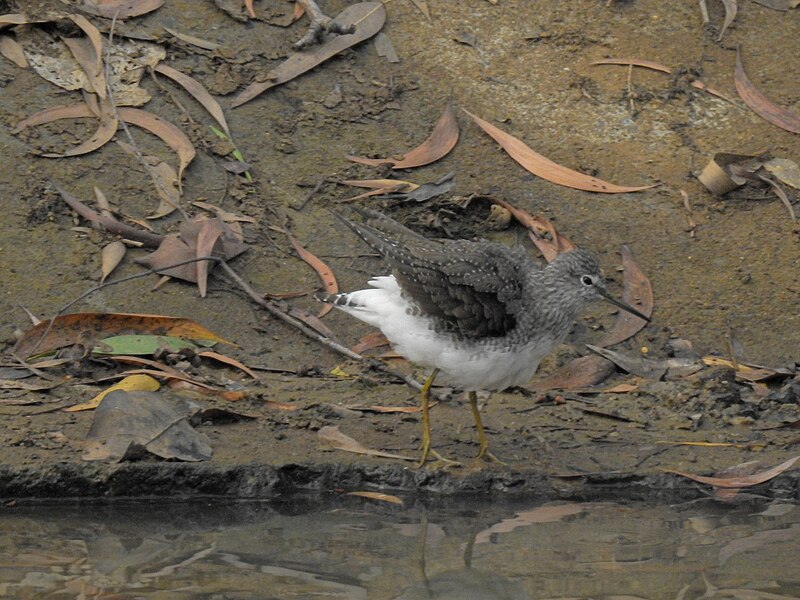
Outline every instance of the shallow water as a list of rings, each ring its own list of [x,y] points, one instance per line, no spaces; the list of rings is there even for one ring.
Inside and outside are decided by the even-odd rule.
[[[5,508],[0,525],[0,598],[127,598],[170,599],[319,598],[386,599],[393,598],[512,599],[535,598],[730,598],[776,600],[800,597],[800,510],[796,505],[740,500],[734,505],[708,500],[673,506],[626,506],[611,503],[559,504],[464,502],[402,506],[344,495],[326,502],[299,500],[278,504],[214,502],[166,505],[162,502]]]

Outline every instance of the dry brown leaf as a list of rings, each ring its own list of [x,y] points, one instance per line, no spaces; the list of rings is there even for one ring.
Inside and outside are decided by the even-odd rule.
[[[405,154],[402,159],[387,158],[383,159],[374,159],[347,155],[348,159],[354,162],[375,166],[385,164],[391,164],[393,169],[401,169],[419,167],[433,162],[440,159],[449,153],[458,141],[459,130],[455,112],[452,105],[448,105],[434,127],[429,137],[419,146]]]
[[[665,470],[665,472],[672,473],[691,479],[691,480],[710,485],[716,488],[733,489],[738,489],[750,487],[763,483],[779,475],[793,466],[800,456],[796,456],[772,468],[751,475],[735,477],[710,477],[690,474],[674,470]]]
[[[611,65],[636,66],[655,70],[669,74],[672,72],[670,68],[660,63],[644,59],[611,58],[604,58],[590,63],[591,66],[604,65]]]
[[[159,64],[154,69],[156,72],[166,76],[178,83],[202,105],[220,126],[229,138],[232,137],[222,109],[220,105],[202,85],[197,80],[173,68],[163,64]]]
[[[105,75],[102,69],[97,70],[98,65],[98,61],[97,57],[94,53],[93,44],[88,38],[82,37],[78,38],[62,38],[63,42],[70,51],[73,57],[85,74],[88,82],[88,87],[87,91],[97,94],[100,98],[107,98],[107,93]]]
[[[80,144],[68,150],[62,154],[44,153],[43,157],[53,158],[70,157],[85,154],[101,148],[113,138],[118,128],[118,122],[115,114],[108,100],[101,100],[99,105],[100,111],[100,116],[98,128],[92,136]]]
[[[800,115],[788,110],[773,103],[752,84],[746,74],[742,64],[740,48],[737,48],[735,73],[735,82],[737,91],[744,102],[755,112],[760,116],[774,125],[793,133],[800,133]]]
[[[244,372],[252,378],[257,380],[258,376],[249,368],[239,361],[228,356],[209,350],[197,352],[197,355],[203,357],[223,363],[234,367]]]
[[[237,107],[253,99],[268,89],[284,83],[306,72],[346,49],[370,38],[379,32],[385,22],[386,12],[382,2],[363,2],[349,6],[336,17],[335,21],[343,26],[356,25],[356,30],[354,34],[332,36],[321,44],[295,53],[268,74],[267,80],[253,83],[232,100],[231,107]]]
[[[362,354],[367,351],[376,348],[389,345],[388,339],[379,331],[375,331],[361,337],[358,343],[351,348],[352,351],[358,354]]]
[[[175,376],[187,376],[184,372],[158,361],[138,356],[126,355],[107,356],[106,358],[122,364],[130,364],[151,367],[156,371]]]
[[[250,17],[255,19],[256,15],[254,9],[254,5],[253,0],[244,0],[244,4]]]
[[[324,288],[327,293],[335,294],[339,290],[337,281],[330,267],[315,255],[304,248],[296,238],[287,232],[287,236],[294,249],[300,257],[303,260],[313,268],[319,277],[323,284]],[[316,317],[321,318],[333,309],[331,304],[325,304]]]
[[[486,198],[491,202],[508,210],[517,221],[529,230],[529,236],[548,262],[552,261],[560,252],[571,250],[577,247],[565,236],[559,234],[549,220],[540,216],[534,216],[523,209],[518,208],[506,201],[498,198],[487,196],[476,196],[476,198]]]
[[[21,46],[14,38],[8,35],[0,35],[0,54],[9,60],[15,63],[19,68],[28,68],[29,64]]]
[[[135,108],[124,107],[119,109],[119,115],[125,122],[142,128],[152,133],[158,137],[177,153],[179,160],[178,179],[179,183],[184,171],[196,155],[196,151],[188,137],[175,125],[151,113]]]
[[[182,223],[180,227],[180,236],[170,235],[164,237],[156,250],[137,262],[144,264],[166,276],[178,278],[198,284],[202,278],[207,276],[208,268],[200,269],[199,264],[210,262],[203,260],[176,266],[172,265],[197,258],[214,255],[222,257],[227,260],[231,259],[247,250],[248,246],[239,241],[228,225],[218,218],[199,217],[191,221]]]
[[[0,15],[0,28],[8,27],[9,26],[25,24],[37,22],[42,22],[35,20],[30,20],[25,14],[21,13],[14,13],[12,14],[8,14]]]
[[[654,297],[651,283],[647,277],[642,271],[628,246],[622,245],[621,254],[624,276],[622,301],[649,317],[652,313],[654,305]],[[596,344],[602,347],[613,346],[633,336],[648,324],[645,320],[620,309],[610,331]]]
[[[787,369],[773,368],[756,365],[750,365],[738,361],[735,365],[731,360],[715,356],[702,356],[702,361],[709,366],[724,366],[735,370],[736,379],[753,382],[757,382],[780,376],[791,376],[794,372]]]
[[[89,331],[97,339],[114,335],[141,333],[157,335],[167,335],[186,339],[207,340],[219,343],[233,344],[190,319],[146,314],[110,313],[89,313],[61,315],[52,320],[46,320],[25,331],[21,339],[17,343],[13,351],[26,358],[35,353],[42,354],[74,344],[83,333]]]
[[[393,191],[410,192],[420,187],[419,185],[408,181],[392,179],[373,179],[369,180],[343,180],[338,183],[346,186],[359,187],[376,190],[383,190],[390,189]]]
[[[90,56],[92,63],[91,67],[92,73],[84,69],[89,77],[101,73],[103,69],[103,40],[100,31],[87,19],[83,15],[77,14],[73,14],[68,16],[87,36],[91,43],[92,51]],[[101,97],[105,97],[105,89],[103,93],[97,92]]]
[[[319,429],[318,434],[318,438],[334,448],[354,453],[378,457],[412,461],[417,460],[414,458],[380,451],[369,448],[352,438],[340,432],[338,426],[326,426]]]
[[[126,253],[126,246],[120,241],[113,241],[102,248],[102,258],[101,277],[100,282],[103,283],[110,273],[117,267],[124,257]]]
[[[220,44],[213,42],[194,36],[188,34],[184,34],[168,27],[163,27],[166,31],[176,38],[189,44],[200,48],[212,51],[222,47]]]
[[[725,16],[723,24],[718,36],[717,41],[721,41],[724,34],[728,27],[733,23],[738,11],[737,0],[722,0],[725,11]]]
[[[102,101],[101,106],[102,114],[98,128],[92,137],[62,154],[48,153],[41,155],[50,158],[59,158],[80,155],[96,150],[112,139],[117,129],[118,124],[116,118],[107,101]],[[66,106],[59,106],[43,110],[19,122],[13,131],[17,133],[28,127],[40,125],[67,118],[96,118],[95,112],[85,103]]]
[[[18,133],[28,127],[46,124],[60,119],[77,118],[95,118],[95,114],[86,103],[81,103],[72,105],[63,105],[54,107],[37,112],[17,123],[13,130],[13,133]]]
[[[535,175],[553,183],[581,190],[602,193],[618,193],[642,191],[654,187],[654,185],[634,187],[620,186],[570,169],[556,163],[536,152],[521,141],[486,121],[464,110],[468,115],[488,134],[504,148],[508,154],[524,168]]]
[[[196,237],[196,257],[213,256],[218,242],[228,228],[226,224],[219,218],[203,220]],[[201,297],[205,297],[207,290],[207,281],[211,266],[208,261],[200,261],[196,263],[197,275],[197,283],[199,292]]]
[[[312,329],[324,336],[332,339],[336,339],[336,334],[315,315],[301,308],[291,305],[284,306],[286,313],[307,325]]]
[[[783,183],[796,189],[800,190],[800,167],[797,163],[790,159],[780,158],[773,158],[764,162],[763,166],[771,175],[775,177]]]
[[[149,166],[146,170],[152,181],[159,197],[159,205],[155,211],[145,218],[151,220],[161,218],[168,215],[177,210],[180,205],[181,195],[177,173],[172,166],[162,161],[158,157],[141,154],[131,145],[118,139],[116,143],[124,150],[133,156],[140,157]]]
[[[660,380],[661,378],[676,379],[688,376],[704,368],[704,363],[700,360],[693,357],[675,357],[661,360],[647,358],[641,355],[630,355],[593,345],[587,344],[587,348],[612,362],[627,372],[647,379]]]
[[[614,373],[615,369],[612,362],[600,356],[594,355],[588,355],[574,359],[549,376],[533,382],[530,387],[538,391],[547,391],[555,389],[567,390],[584,388],[597,385],[605,380]]]
[[[81,10],[89,14],[110,19],[125,19],[142,15],[160,8],[163,4],[165,0],[80,0],[77,5]]]
[[[347,492],[347,495],[359,497],[391,503],[401,505],[405,504],[399,497],[378,492],[364,491]]]

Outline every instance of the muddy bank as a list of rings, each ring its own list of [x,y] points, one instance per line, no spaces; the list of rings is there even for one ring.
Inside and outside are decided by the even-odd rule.
[[[260,293],[305,295],[290,301],[311,312],[319,309],[309,295],[321,285],[314,271],[297,257],[280,228],[288,227],[305,246],[330,264],[343,290],[358,289],[384,268],[355,238],[342,230],[327,210],[356,193],[335,181],[393,176],[422,184],[455,173],[452,192],[423,204],[367,199],[424,235],[489,238],[508,244],[529,243],[521,227],[493,232],[483,225],[485,207],[463,207],[463,197],[486,192],[548,218],[577,244],[595,251],[619,296],[619,247],[627,243],[656,290],[653,323],[616,349],[634,356],[668,359],[673,339],[690,340],[698,354],[729,355],[733,346],[748,361],[794,371],[800,346],[800,238],[782,203],[759,189],[713,198],[695,176],[716,152],[753,153],[768,147],[774,155],[800,159],[798,137],[769,124],[738,102],[733,79],[734,47],[743,46],[749,77],[777,103],[798,111],[800,79],[792,75],[800,29],[797,11],[775,11],[746,2],[720,44],[715,25],[704,27],[696,4],[592,0],[564,3],[436,1],[430,22],[407,0],[388,2],[385,29],[401,61],[389,64],[368,41],[237,109],[229,109],[232,95],[290,55],[305,26],[285,27],[291,4],[262,0],[257,21],[237,22],[208,2],[172,2],[129,23],[167,48],[167,64],[193,75],[221,100],[238,148],[253,171],[253,182],[224,170],[225,146],[210,132],[208,115],[184,92],[147,78],[141,83],[153,97],[146,109],[182,127],[199,151],[184,175],[184,205],[203,201],[251,219],[243,227],[248,250],[231,264]],[[369,447],[414,457],[421,429],[417,414],[364,412],[363,406],[414,407],[414,391],[326,349],[263,312],[229,282],[214,278],[205,299],[189,284],[174,282],[154,290],[155,276],[107,288],[84,299],[73,310],[188,315],[240,346],[230,354],[247,365],[263,368],[257,385],[236,371],[204,365],[191,373],[246,393],[232,408],[253,417],[229,423],[200,423],[215,452],[207,466],[153,461],[101,466],[80,459],[93,414],[61,412],[61,408],[85,401],[102,389],[90,380],[110,374],[106,364],[87,363],[57,372],[67,383],[50,391],[1,390],[0,497],[105,497],[145,495],[268,497],[309,489],[322,492],[365,487],[444,493],[522,493],[544,498],[686,499],[709,491],[662,469],[708,474],[755,459],[773,467],[797,454],[800,403],[786,376],[752,386],[724,369],[682,381],[643,381],[618,372],[602,388],[629,383],[636,391],[604,394],[512,393],[494,395],[483,412],[494,452],[509,464],[471,472],[469,462],[477,450],[469,408],[460,396],[441,403],[432,411],[434,447],[467,466],[452,473],[413,470],[407,462],[356,456],[320,443],[318,429],[332,425]],[[37,110],[80,100],[3,58],[0,62],[0,140],[5,166],[0,172],[0,319],[5,350],[12,349],[15,330],[29,326],[23,307],[46,319],[99,281],[101,248],[115,237],[90,229],[66,207],[51,181],[88,200],[99,186],[125,218],[142,221],[159,205],[151,180],[135,159],[113,142],[88,155],[54,160],[40,154],[63,151],[93,134],[85,121],[64,121],[12,134],[14,125]],[[553,185],[524,171],[463,115],[462,108],[492,121],[558,163],[624,185],[660,184],[639,194],[597,195]],[[349,163],[345,154],[384,156],[401,153],[424,140],[447,102],[457,107],[462,138],[447,158],[422,168],[398,173]],[[543,364],[540,377],[552,373],[602,337],[615,317],[607,307],[596,306],[578,321],[567,343]],[[613,55],[655,60],[676,69],[675,75],[590,64]],[[335,312],[324,321],[348,347],[371,329]],[[212,54],[163,37],[164,26],[211,39],[226,49]],[[761,494],[797,498],[797,470],[755,488]],[[144,153],[175,163],[175,157],[159,140],[141,131],[132,132]],[[140,274],[142,250],[133,250],[113,276]],[[724,92],[733,103],[690,87],[689,74]],[[151,221],[158,233],[175,232],[181,219],[174,216]],[[710,3],[712,24],[722,23],[721,3]],[[333,0],[321,4],[332,15],[348,2]],[[26,3],[0,2],[6,13]],[[62,2],[42,6],[63,11]]]

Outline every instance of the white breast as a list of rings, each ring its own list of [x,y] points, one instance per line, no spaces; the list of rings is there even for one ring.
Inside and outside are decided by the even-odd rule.
[[[379,328],[392,344],[397,352],[415,364],[433,369],[438,368],[441,372],[436,382],[445,383],[466,391],[478,390],[497,391],[512,386],[528,383],[536,371],[541,360],[552,351],[558,340],[533,340],[524,346],[515,348],[513,353],[504,347],[503,338],[495,338],[491,347],[471,341],[459,341],[453,337],[434,331],[432,319],[414,314],[414,308],[407,299],[402,296],[400,288],[393,276],[373,278],[369,283],[374,288],[347,293],[347,305],[334,305],[338,308],[367,323]]]

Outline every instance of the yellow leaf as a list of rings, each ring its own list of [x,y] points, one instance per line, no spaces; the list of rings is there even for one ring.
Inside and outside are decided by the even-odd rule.
[[[330,375],[341,378],[346,379],[353,378],[354,376],[346,372],[338,366],[336,366],[330,371]]]
[[[114,385],[101,392],[94,397],[90,401],[65,408],[64,411],[69,412],[73,412],[96,409],[106,395],[113,391],[121,390],[126,391],[157,391],[160,387],[160,383],[155,379],[147,375],[138,374],[126,377]]]

